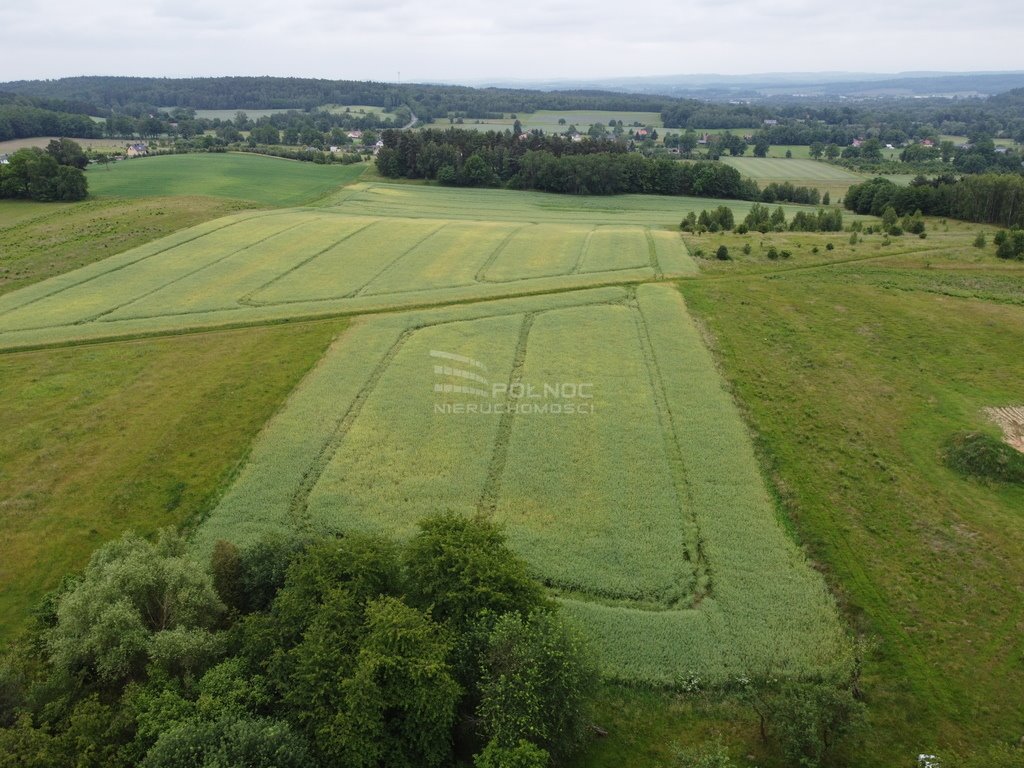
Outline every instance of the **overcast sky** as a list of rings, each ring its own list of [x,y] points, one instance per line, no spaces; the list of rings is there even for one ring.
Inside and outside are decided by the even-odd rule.
[[[830,3],[819,0],[695,0],[643,3],[603,0],[528,0],[415,2],[408,0],[154,0],[129,3],[107,0],[2,0],[0,7],[0,81],[94,74],[157,76],[268,75],[387,80],[463,82],[487,79],[553,79],[637,75],[841,70],[858,72],[1016,70],[1024,68],[1021,46],[1024,12],[1021,0],[862,0]]]

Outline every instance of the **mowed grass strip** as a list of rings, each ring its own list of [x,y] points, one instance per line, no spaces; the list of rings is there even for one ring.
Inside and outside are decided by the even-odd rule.
[[[28,623],[30,608],[66,574],[83,567],[94,548],[130,528],[147,535],[161,526],[190,523],[209,509],[247,452],[254,436],[345,323],[325,322],[12,354],[0,356],[0,388],[5,396],[0,415],[0,527],[0,640],[10,639]]]
[[[551,585],[602,597],[635,600],[673,606],[689,598],[693,590],[696,542],[686,521],[692,513],[677,493],[654,394],[652,376],[640,346],[633,310],[627,306],[589,306],[538,314],[529,333],[520,383],[531,388],[531,395],[511,400],[525,410],[511,419],[507,461],[499,478],[495,518],[506,525],[511,546],[523,555],[538,577]],[[545,386],[570,397],[548,395]]]
[[[123,161],[103,169],[91,168],[87,174],[91,194],[104,197],[129,197],[133,198],[176,195],[200,195],[251,201],[268,206],[292,206],[316,200],[331,191],[355,180],[366,168],[364,164],[346,165],[325,165],[240,153],[202,153],[150,157]]]

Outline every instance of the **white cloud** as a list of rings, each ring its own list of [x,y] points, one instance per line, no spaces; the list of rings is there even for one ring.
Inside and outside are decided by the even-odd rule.
[[[817,0],[687,0],[682,3],[624,5],[620,0],[527,0],[488,4],[467,0],[428,4],[402,0],[296,0],[272,3],[267,0],[160,0],[128,6],[108,0],[95,0],[84,7],[76,0],[20,0],[0,7],[0,80],[91,74],[188,75],[265,74],[362,79],[394,79],[400,69],[403,80],[477,81],[489,78],[548,79],[702,72],[971,70],[1020,68],[1019,40],[1024,28],[1017,0],[982,0],[966,5],[945,0],[906,0],[898,4],[876,0],[830,5]]]

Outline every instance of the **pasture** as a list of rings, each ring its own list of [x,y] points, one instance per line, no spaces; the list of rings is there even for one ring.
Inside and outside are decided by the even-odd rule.
[[[671,684],[691,674],[709,682],[723,682],[733,675],[795,669],[834,675],[847,660],[837,614],[820,578],[808,566],[777,521],[741,420],[678,293],[668,286],[642,286],[637,290],[605,288],[379,317],[354,326],[339,339],[260,437],[238,479],[195,535],[195,548],[203,554],[221,537],[241,543],[292,530],[358,530],[408,536],[421,516],[440,509],[491,516],[505,525],[511,544],[554,592],[596,645],[607,675],[619,680]],[[542,392],[556,382],[574,383],[543,400],[516,391]]]
[[[250,201],[267,206],[299,205],[316,199],[339,186],[354,181],[367,166],[361,164],[349,165],[322,165],[242,153],[214,153],[158,156],[126,160],[104,168],[92,167],[87,172],[90,192],[95,196],[140,198],[155,196],[181,196],[200,195]]]

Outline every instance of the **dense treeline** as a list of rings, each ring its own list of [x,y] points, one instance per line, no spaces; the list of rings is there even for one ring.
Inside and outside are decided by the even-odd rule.
[[[45,151],[38,148],[26,148],[13,153],[5,164],[0,165],[0,198],[27,199],[42,202],[83,200],[88,194],[87,180],[82,170],[87,164],[87,158],[79,145],[66,139],[52,140]]]
[[[758,194],[757,186],[726,164],[707,162],[681,162],[665,158],[655,159],[628,152],[624,142],[601,140],[572,141],[563,137],[451,129],[444,131],[429,130],[418,133],[387,131],[381,136],[384,144],[378,155],[377,166],[383,176],[434,179],[444,184],[463,186],[505,186],[509,188],[576,194],[604,194],[641,193],[736,198],[751,197]]]
[[[40,606],[36,628],[0,665],[0,764],[15,766],[142,768],[288,768],[406,766],[446,766],[475,757],[475,766],[540,768],[565,761],[586,737],[588,699],[596,682],[595,668],[579,639],[562,623],[558,611],[490,524],[449,515],[423,520],[419,533],[404,545],[361,535],[305,541],[270,537],[242,549],[219,541],[207,569],[192,561],[180,536],[166,531],[155,544],[129,534],[98,549],[81,576],[70,578]]]
[[[674,99],[656,96],[595,91],[559,91],[545,92],[532,90],[415,84],[396,84],[355,81],[267,77],[187,78],[77,77],[46,81],[23,81],[0,84],[0,90],[48,98],[83,99],[107,110],[124,110],[127,106],[140,103],[160,107],[190,107],[200,109],[272,108],[309,109],[328,104],[350,105],[355,104],[394,107],[406,104],[423,120],[455,114],[477,118],[505,112],[531,112],[539,109],[639,111],[657,112]]]
[[[72,136],[80,138],[97,138],[103,135],[103,127],[86,115],[55,111],[22,104],[0,103],[0,142],[12,139],[45,136]]]
[[[858,213],[882,215],[887,208],[892,208],[899,215],[907,215],[919,210],[926,215],[939,216],[1009,227],[1024,228],[1024,177],[1017,174],[983,174],[964,177],[958,180],[949,175],[930,180],[917,178],[909,186],[901,187],[886,179],[878,178],[850,187],[844,199],[845,207]]]

